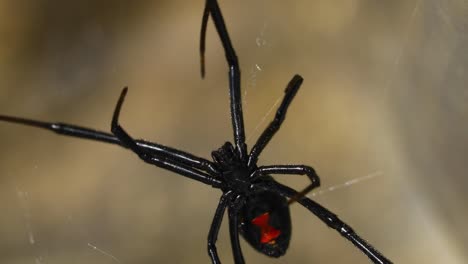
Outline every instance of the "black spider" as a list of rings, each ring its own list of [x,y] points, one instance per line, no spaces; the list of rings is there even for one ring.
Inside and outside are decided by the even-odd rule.
[[[111,134],[64,123],[51,123],[15,117],[0,115],[0,121],[17,123],[47,129],[60,134],[116,144],[129,149],[138,155],[144,162],[166,169],[222,190],[222,194],[208,234],[208,252],[213,263],[220,263],[215,244],[225,210],[228,210],[230,236],[235,263],[244,263],[239,241],[240,232],[250,245],[263,254],[273,257],[279,257],[285,254],[291,237],[291,225],[289,205],[296,201],[309,210],[331,228],[350,241],[375,263],[392,263],[352,230],[333,213],[304,195],[320,185],[319,178],[312,167],[301,165],[283,165],[257,166],[258,157],[284,121],[287,110],[303,81],[301,76],[295,75],[287,86],[283,100],[277,111],[274,119],[268,126],[248,154],[245,138],[240,88],[240,73],[238,61],[227,31],[221,11],[216,0],[206,0],[202,21],[200,46],[201,60],[201,73],[204,77],[204,59],[206,27],[210,14],[222,42],[229,68],[230,109],[234,135],[234,145],[228,142],[212,153],[212,162],[180,150],[147,141],[134,139],[118,124],[119,114],[128,88],[124,88],[116,105],[111,124]],[[312,183],[302,191],[298,192],[277,182],[270,175],[273,174],[283,174],[306,175]]]

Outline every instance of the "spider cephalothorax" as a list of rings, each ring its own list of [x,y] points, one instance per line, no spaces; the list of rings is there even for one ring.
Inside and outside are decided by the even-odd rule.
[[[230,142],[226,142],[225,144],[218,149],[212,152],[212,157],[216,164],[219,168],[222,171],[226,173],[238,167],[242,167],[244,164],[233,146]]]
[[[234,139],[233,144],[228,142],[212,153],[213,162],[173,148],[143,140],[134,139],[119,124],[120,111],[128,89],[123,89],[114,111],[111,124],[111,133],[63,123],[52,123],[10,116],[0,115],[0,121],[16,123],[46,129],[59,134],[115,144],[130,150],[145,162],[219,189],[222,193],[208,235],[208,252],[213,264],[221,263],[215,246],[224,213],[228,209],[230,235],[233,255],[236,264],[243,264],[244,260],[239,241],[240,232],[250,245],[263,254],[273,257],[279,257],[285,254],[291,238],[291,223],[289,205],[296,202],[305,207],[328,226],[350,241],[375,263],[386,264],[391,262],[353,231],[353,229],[324,207],[305,196],[310,191],[320,185],[319,178],[312,167],[304,165],[280,165],[258,166],[257,161],[260,154],[279,129],[285,119],[287,110],[303,81],[301,76],[295,75],[286,87],[284,97],[273,120],[264,131],[248,153],[245,138],[240,88],[240,71],[238,61],[227,31],[221,11],[216,0],[206,0],[202,21],[200,44],[202,77],[205,73],[204,60],[206,25],[211,16],[222,43],[229,68],[229,81],[230,109]],[[272,178],[273,174],[304,175],[310,179],[311,184],[299,192],[277,182]]]
[[[229,190],[233,190],[235,194],[246,194],[250,191],[251,187],[250,179],[250,172],[246,165],[242,161],[241,159],[230,142],[226,142],[222,147],[217,150],[212,152],[212,157],[220,171],[220,177],[224,185],[221,189],[225,191]]]

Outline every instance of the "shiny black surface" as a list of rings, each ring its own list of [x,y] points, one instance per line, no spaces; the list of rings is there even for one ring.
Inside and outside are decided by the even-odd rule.
[[[234,139],[234,145],[228,142],[212,153],[213,161],[209,161],[180,150],[154,143],[135,139],[126,132],[119,122],[119,116],[128,88],[123,89],[115,108],[111,124],[111,133],[104,132],[65,123],[52,123],[10,116],[0,115],[0,121],[14,123],[46,129],[59,134],[119,145],[132,151],[145,162],[222,190],[223,194],[220,199],[208,235],[208,253],[213,263],[221,263],[216,248],[216,242],[225,210],[228,209],[230,237],[235,263],[240,264],[245,262],[241,250],[239,240],[240,231],[253,247],[266,255],[277,257],[286,253],[291,236],[291,227],[288,203],[297,202],[309,210],[328,226],[334,229],[351,242],[374,263],[391,263],[388,259],[353,231],[354,230],[328,210],[304,195],[320,185],[319,177],[313,168],[303,165],[281,165],[257,166],[258,157],[281,126],[285,119],[287,110],[303,81],[301,76],[295,75],[287,86],[283,100],[277,111],[274,119],[261,135],[247,156],[240,89],[240,72],[238,60],[228,34],[221,11],[216,0],[207,0],[202,18],[200,47],[201,57],[201,74],[205,74],[204,58],[206,26],[211,15],[225,52],[229,70],[229,86],[231,115]],[[263,213],[271,213],[272,224],[283,232],[279,240],[276,250],[258,242],[259,233],[248,221]],[[299,193],[274,181],[269,174],[283,174],[306,175],[312,183]]]

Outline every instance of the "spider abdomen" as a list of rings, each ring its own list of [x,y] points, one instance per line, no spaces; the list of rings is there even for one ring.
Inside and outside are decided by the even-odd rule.
[[[263,254],[273,257],[279,257],[285,254],[288,248],[291,236],[291,225],[290,212],[286,198],[274,192],[266,191],[262,191],[250,195],[240,212],[241,225],[240,227],[242,235],[250,245]]]

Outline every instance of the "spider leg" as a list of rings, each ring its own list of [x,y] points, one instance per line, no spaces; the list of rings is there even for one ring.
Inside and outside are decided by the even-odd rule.
[[[277,111],[274,119],[263,132],[255,144],[252,148],[248,160],[248,166],[250,167],[255,165],[258,159],[258,157],[263,150],[278,130],[285,119],[287,110],[303,81],[302,77],[298,75],[295,75],[288,84],[285,90],[285,94],[282,102]]]
[[[106,143],[114,144],[128,149],[128,147],[121,142],[117,137],[109,133],[99,131],[92,129],[69,124],[63,123],[53,123],[15,117],[10,116],[0,115],[0,121],[14,123],[41,128],[54,132],[61,135],[93,140]],[[135,140],[135,141],[139,148],[156,155],[168,157],[178,163],[181,163],[186,165],[206,172],[211,175],[217,175],[218,172],[213,163],[207,160],[200,158],[188,153],[172,148],[158,144],[142,140]]]
[[[120,111],[128,89],[125,87],[122,91],[116,106],[115,109],[111,124],[111,132],[121,141],[122,145],[126,146],[140,157],[143,161],[177,173],[190,178],[218,188],[221,186],[221,181],[207,174],[192,168],[183,164],[177,163],[167,157],[159,155],[153,155],[150,151],[140,148],[135,140],[120,126],[118,122]]]
[[[201,77],[204,78],[205,74],[205,50],[206,44],[205,46],[206,40],[206,32],[209,15],[209,11],[208,4],[206,1],[205,5],[202,18],[202,22],[200,36],[200,55]]]
[[[311,184],[298,193],[288,201],[288,204],[291,204],[296,201],[301,199],[308,193],[315,188],[320,186],[320,179],[313,168],[309,166],[301,165],[274,165],[270,166],[262,166],[253,172],[250,177],[253,181],[257,177],[266,174],[288,174],[305,175],[311,180]]]
[[[296,201],[299,203],[310,211],[329,227],[339,232],[341,236],[347,239],[366,255],[373,263],[380,264],[392,264],[392,262],[384,256],[376,249],[365,240],[355,233],[353,229],[341,220],[334,214],[316,202],[308,198],[304,197],[304,198]],[[265,190],[274,191],[285,197],[294,197],[298,194],[295,190],[276,182],[272,182],[272,184],[265,185],[258,185],[255,187]]]
[[[230,105],[231,117],[234,135],[235,146],[242,160],[247,160],[247,148],[245,142],[245,134],[243,116],[240,87],[240,82],[241,76],[239,66],[238,59],[233,47],[220,9],[216,0],[206,0],[206,1],[202,23],[200,47],[202,66],[202,74],[204,74],[204,54],[206,29],[208,13],[210,14],[222,43],[229,68],[229,79]]]
[[[242,204],[243,200],[238,198],[235,202],[234,200],[234,205],[229,207],[228,211],[229,219],[229,227],[231,242],[232,250],[234,258],[235,263],[238,264],[243,264],[245,263],[240,245],[239,236],[239,232],[238,227],[239,229],[238,213],[240,208],[241,202]]]
[[[228,192],[224,193],[221,197],[218,205],[211,225],[208,236],[208,253],[211,259],[213,264],[221,264],[217,251],[216,246],[216,242],[223,217],[224,213],[229,201],[232,192]]]

